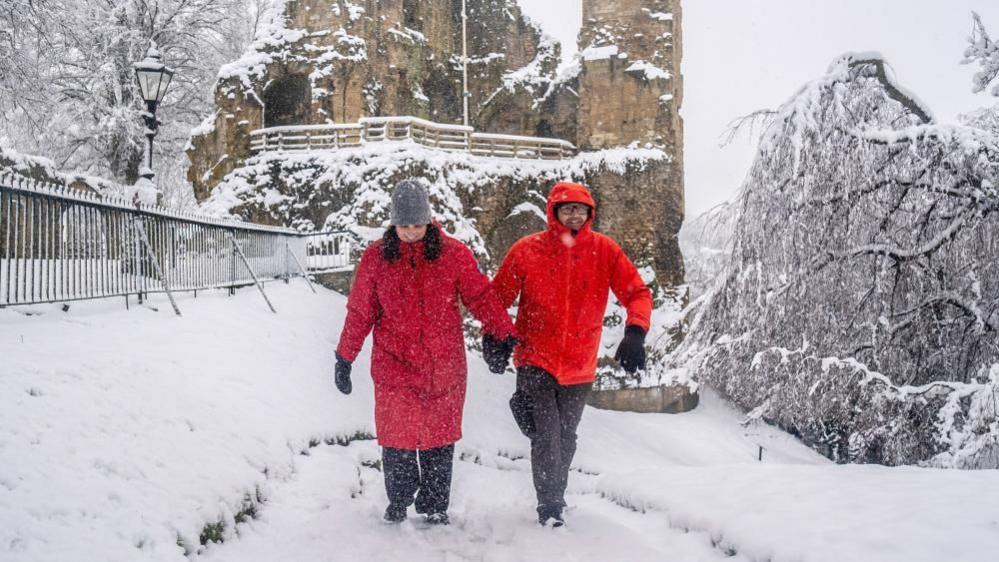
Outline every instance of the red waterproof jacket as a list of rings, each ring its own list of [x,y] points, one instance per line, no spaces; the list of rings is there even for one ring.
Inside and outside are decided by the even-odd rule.
[[[472,252],[460,242],[442,234],[442,254],[432,262],[425,260],[422,242],[400,243],[401,259],[391,263],[384,259],[380,240],[366,249],[358,266],[347,306],[347,315],[336,353],[351,362],[355,360],[367,335],[373,330],[371,373],[375,388],[375,420],[379,445],[400,449],[421,450],[446,446],[460,439],[467,373],[465,349],[459,300],[483,323],[484,331],[500,338],[515,334],[512,322],[491,289],[488,278],[480,272]]]
[[[610,289],[627,310],[626,325],[636,325],[648,331],[652,307],[651,293],[633,264],[613,240],[590,229],[597,208],[588,190],[582,184],[558,183],[553,187],[547,202],[548,230],[522,238],[512,246],[493,281],[493,286],[504,307],[509,307],[520,296],[516,325],[521,343],[515,350],[515,366],[532,365],[551,373],[563,385],[592,383],[595,378],[598,350]],[[590,218],[575,236],[556,219],[554,208],[557,203],[582,203],[591,207]]]

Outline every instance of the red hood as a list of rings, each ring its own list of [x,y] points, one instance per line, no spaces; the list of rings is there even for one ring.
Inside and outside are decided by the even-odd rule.
[[[547,200],[547,212],[548,230],[558,235],[569,232],[567,228],[558,220],[555,214],[555,205],[563,203],[581,203],[589,206],[593,211],[580,230],[580,234],[589,231],[595,215],[596,205],[588,189],[579,183],[558,182],[552,189]]]

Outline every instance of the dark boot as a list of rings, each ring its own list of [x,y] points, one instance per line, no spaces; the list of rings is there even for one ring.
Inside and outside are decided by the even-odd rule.
[[[390,503],[385,512],[384,517],[384,521],[391,523],[399,523],[407,519],[407,506],[404,506]]]
[[[431,525],[449,525],[450,523],[449,516],[445,513],[433,513],[426,516],[426,522]]]
[[[554,506],[541,506],[537,507],[539,525],[554,528],[562,527],[565,523],[562,514],[562,506],[558,505]]]

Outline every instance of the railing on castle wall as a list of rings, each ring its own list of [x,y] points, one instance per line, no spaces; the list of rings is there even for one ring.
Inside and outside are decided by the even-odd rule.
[[[352,268],[350,237],[344,233],[301,234],[294,230],[219,219],[155,207],[133,205],[124,199],[100,196],[9,174],[0,176],[0,307],[135,295],[141,299],[147,294],[167,292],[173,301],[173,292],[236,288],[257,284],[263,294],[263,282]]]
[[[574,145],[564,140],[548,138],[478,133],[471,127],[436,123],[413,117],[361,118],[357,124],[311,125],[273,127],[251,131],[251,148],[252,152],[331,150],[361,146],[369,142],[410,140],[415,143],[440,150],[463,151],[482,156],[523,159],[562,160],[573,157],[577,151]]]

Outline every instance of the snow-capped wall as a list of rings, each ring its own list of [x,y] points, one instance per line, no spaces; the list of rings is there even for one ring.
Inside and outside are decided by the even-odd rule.
[[[371,143],[350,150],[291,153],[262,153],[226,177],[201,208],[215,214],[232,214],[257,223],[288,225],[303,231],[342,230],[352,233],[361,246],[380,237],[388,222],[389,193],[396,182],[409,177],[421,178],[428,183],[437,220],[494,267],[517,238],[545,227],[545,202],[548,191],[558,180],[578,181],[590,186],[598,203],[596,227],[615,237],[636,261],[654,268],[660,279],[668,279],[671,287],[681,278],[670,261],[678,258],[676,247],[655,244],[668,207],[662,202],[636,200],[642,193],[614,188],[600,189],[616,182],[642,182],[661,185],[672,170],[670,157],[659,149],[624,148],[585,153],[566,161],[507,159],[475,156],[467,153],[431,149],[409,141]],[[621,220],[626,213],[632,216],[641,205],[645,215],[631,221]]]

